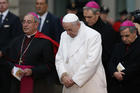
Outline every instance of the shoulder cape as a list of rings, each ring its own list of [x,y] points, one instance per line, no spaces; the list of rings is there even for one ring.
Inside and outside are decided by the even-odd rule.
[[[41,38],[49,40],[53,45],[54,51],[55,56],[56,55],[59,45],[58,43],[46,35],[40,32],[38,32],[35,34],[35,38]]]

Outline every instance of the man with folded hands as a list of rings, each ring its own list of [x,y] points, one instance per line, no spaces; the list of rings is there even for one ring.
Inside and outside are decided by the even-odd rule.
[[[121,24],[120,31],[120,33],[122,41],[122,42],[116,45],[112,54],[112,56],[109,65],[109,70],[111,78],[111,86],[109,90],[109,93],[136,93],[140,88],[140,38],[137,34],[137,30],[135,26],[131,21],[127,20]]]
[[[3,55],[8,59],[7,64],[8,64],[9,72],[11,71],[12,72],[11,79],[11,86],[10,93],[52,93],[56,93],[54,88],[52,87],[55,87],[55,79],[54,75],[55,71],[55,63],[54,47],[58,45],[58,43],[53,40],[37,30],[39,22],[38,15],[32,12],[25,15],[25,16],[22,23],[23,25],[23,30],[25,34],[18,37],[14,39],[10,45],[6,50],[7,51],[3,51]]]
[[[62,33],[60,42],[60,46],[56,55],[56,67],[60,81],[64,85],[63,89],[63,93],[107,93],[105,72],[102,63],[101,56],[102,50],[101,39],[101,35],[95,30],[87,26],[81,21],[79,21],[79,19],[75,14],[69,13],[63,17],[63,26],[66,31]]]

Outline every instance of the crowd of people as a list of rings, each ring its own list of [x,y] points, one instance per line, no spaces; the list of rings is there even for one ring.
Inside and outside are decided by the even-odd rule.
[[[140,67],[139,63],[140,59],[139,54],[140,56],[140,36],[140,10],[135,10],[129,13],[124,9],[120,14],[120,19],[114,22],[111,18],[108,17],[109,10],[110,9],[104,6],[100,6],[96,1],[90,1],[86,3],[82,9],[82,14],[78,15],[78,10],[76,6],[72,4],[68,5],[65,15],[61,18],[59,18],[48,11],[48,0],[36,0],[36,6],[35,4],[36,11],[32,12],[30,11],[26,14],[21,22],[20,18],[14,14],[8,9],[9,5],[9,0],[0,0],[0,91],[3,93],[131,93],[139,91],[140,85]]]

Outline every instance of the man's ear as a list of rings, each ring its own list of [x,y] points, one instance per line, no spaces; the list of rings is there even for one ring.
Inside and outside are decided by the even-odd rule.
[[[38,29],[39,23],[40,22],[36,22],[35,24]]]
[[[134,30],[136,31],[133,33],[137,34],[138,32],[138,30]]]
[[[96,15],[100,16],[100,12],[98,12],[100,11],[96,12]]]

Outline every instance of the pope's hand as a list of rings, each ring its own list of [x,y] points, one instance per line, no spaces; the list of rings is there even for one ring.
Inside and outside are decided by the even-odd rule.
[[[71,77],[69,77],[67,73],[65,73],[63,74],[61,79],[63,83],[65,86],[66,87],[68,88],[73,86],[75,84]]]

